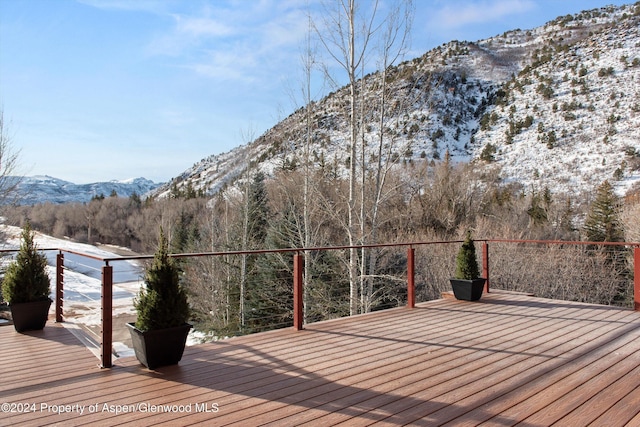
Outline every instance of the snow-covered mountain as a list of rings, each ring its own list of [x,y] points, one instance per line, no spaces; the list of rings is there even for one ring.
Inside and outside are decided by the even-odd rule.
[[[612,6],[560,17],[538,28],[527,30],[515,30],[484,40],[473,42],[452,41],[388,70],[387,81],[391,88],[388,104],[397,106],[380,127],[375,114],[362,125],[364,140],[370,144],[364,159],[375,159],[374,143],[382,132],[389,155],[399,166],[420,160],[443,159],[447,152],[454,161],[474,161],[478,168],[499,168],[503,181],[521,184],[525,190],[548,187],[555,193],[577,193],[589,191],[606,179],[612,181],[621,194],[640,182],[640,3],[618,7]],[[310,108],[314,125],[310,153],[315,167],[332,167],[339,173],[344,171],[349,154],[349,130],[347,122],[348,88],[342,88],[319,101],[298,110],[251,143],[226,153],[205,158],[173,180],[155,191],[155,195],[167,195],[171,189],[190,188],[212,194],[232,183],[249,168],[271,174],[278,168],[294,168],[301,164],[305,137],[305,114]],[[364,105],[375,105],[380,98],[380,74],[364,77]]]
[[[142,178],[138,178],[121,181],[98,182],[87,184],[76,184],[49,176],[33,176],[29,177],[22,177],[18,186],[19,200],[20,204],[30,205],[40,203],[51,203],[55,204],[73,202],[87,203],[94,197],[108,197],[114,193],[121,197],[129,197],[135,193],[142,198],[161,184]]]

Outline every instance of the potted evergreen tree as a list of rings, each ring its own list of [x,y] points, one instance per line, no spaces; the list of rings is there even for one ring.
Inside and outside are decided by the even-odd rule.
[[[139,361],[149,369],[153,369],[157,367],[176,364],[181,360],[189,331],[192,326],[188,323],[190,312],[186,293],[180,284],[180,272],[174,261],[168,254],[168,242],[161,228],[158,247],[151,266],[146,270],[144,280],[145,284],[133,303],[138,315],[136,322],[128,324],[135,353]]]
[[[23,227],[21,236],[22,242],[16,258],[7,268],[2,285],[3,298],[9,303],[15,331],[22,332],[32,330],[42,330],[46,323],[50,306],[52,302],[50,298],[50,280],[46,272],[47,260],[45,256],[38,252],[34,239],[35,234],[32,230],[29,221]]]
[[[471,232],[468,232],[466,237],[456,257],[456,271],[454,277],[450,281],[456,299],[471,301],[476,301],[481,298],[486,279],[480,277],[474,243],[471,236]]]

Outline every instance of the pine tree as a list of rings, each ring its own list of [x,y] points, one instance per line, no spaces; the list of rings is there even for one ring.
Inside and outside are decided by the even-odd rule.
[[[621,208],[621,202],[609,181],[606,181],[597,188],[595,199],[591,205],[584,226],[584,230],[588,241],[599,242],[624,242],[624,232],[620,218]],[[620,280],[616,285],[618,289],[617,293],[612,302],[620,304],[624,303],[627,298],[628,291],[627,286],[627,280],[630,273],[626,264],[627,250],[623,245],[598,248],[604,254],[612,269],[618,273]]]
[[[265,177],[263,173],[259,172],[254,175],[252,182],[245,189],[245,211],[243,216],[242,245],[242,250],[263,249],[267,248],[265,244],[269,219],[268,196],[265,184]],[[254,274],[256,267],[256,255],[242,255],[240,271],[240,290],[239,317],[240,322],[239,329],[245,331],[247,318],[255,308],[252,304],[252,292],[259,285]]]
[[[545,224],[548,220],[547,212],[546,211],[541,204],[540,195],[534,194],[531,199],[531,204],[527,212],[532,221],[535,226],[539,226]]]
[[[259,171],[255,176],[249,188],[248,201],[248,236],[249,244],[252,249],[262,249],[266,239],[269,217],[268,200],[268,196],[265,184],[265,175]]]
[[[291,254],[285,253],[268,253],[255,257],[254,273],[248,283],[247,296],[247,303],[250,308],[247,314],[247,325],[252,333],[282,327],[291,326],[293,319],[293,275]],[[267,229],[263,249],[275,249],[300,246],[298,236],[294,229],[296,222],[295,214],[289,209],[281,219],[277,221]]]
[[[247,314],[247,327],[249,331],[254,332],[289,326],[293,323],[293,269],[292,253],[268,253],[256,257],[255,268],[247,290],[247,304],[250,309]],[[339,259],[335,251],[310,251],[306,256],[305,262],[309,267],[307,288],[308,298],[306,302],[308,308],[306,321],[310,322],[348,315],[349,311],[348,298],[348,280],[345,276]],[[271,249],[303,247],[299,230],[302,219],[291,207],[283,213],[281,218],[271,223],[268,229],[264,248]]]
[[[195,245],[199,239],[199,231],[195,219],[195,214],[183,208],[180,212],[173,231],[173,236],[170,247],[173,253],[182,253],[190,251]]]
[[[606,181],[597,188],[595,199],[591,205],[584,226],[585,235],[588,241],[599,242],[619,242],[624,241],[624,231],[621,224],[620,217],[621,202],[619,198],[615,193],[612,185]]]

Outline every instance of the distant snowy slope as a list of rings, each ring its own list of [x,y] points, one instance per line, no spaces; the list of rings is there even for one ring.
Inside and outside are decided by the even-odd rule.
[[[120,197],[129,197],[135,193],[142,197],[160,185],[144,178],[138,178],[121,181],[100,182],[87,184],[76,184],[48,176],[34,176],[30,177],[23,177],[18,189],[20,196],[19,203],[29,205],[48,202],[58,204],[72,202],[88,202],[94,197],[104,196],[108,197],[114,192]]]

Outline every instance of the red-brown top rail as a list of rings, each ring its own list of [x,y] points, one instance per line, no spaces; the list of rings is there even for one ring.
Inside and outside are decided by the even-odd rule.
[[[407,293],[408,297],[407,306],[413,308],[415,291],[414,276],[415,272],[414,261],[414,249],[418,246],[461,243],[462,240],[446,241],[414,242],[345,246],[249,250],[171,254],[171,257],[180,258],[277,253],[294,253],[294,328],[302,329],[302,265],[304,253],[319,251],[380,248],[391,247],[407,247]],[[103,257],[63,248],[39,248],[43,251],[60,251],[57,257],[56,280],[56,321],[62,321],[62,314],[64,274],[64,253],[72,254],[103,262],[101,300],[102,322],[101,361],[104,368],[112,366],[111,356],[112,340],[112,300],[113,272],[111,262],[153,259],[153,255],[124,256],[120,257]],[[489,243],[498,243],[550,245],[577,245],[622,246],[634,248],[634,310],[640,310],[640,242],[601,242],[545,240],[505,239],[474,239],[482,245],[482,266],[483,276],[487,279],[485,291],[489,292]],[[15,252],[19,249],[1,249],[0,253]]]

